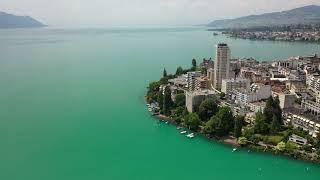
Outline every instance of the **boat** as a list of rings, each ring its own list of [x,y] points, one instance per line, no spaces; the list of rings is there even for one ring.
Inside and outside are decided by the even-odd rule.
[[[191,133],[185,136],[189,137],[187,138],[193,138],[194,137],[194,133]]]
[[[183,134],[186,134],[188,132],[186,131],[183,131],[179,133]]]
[[[175,129],[179,130],[183,128],[182,127],[178,127]]]
[[[237,150],[237,148],[233,148],[232,152],[238,151]]]
[[[166,121],[165,124],[168,124],[170,122]]]
[[[152,108],[148,108],[148,111],[151,112],[152,110]]]

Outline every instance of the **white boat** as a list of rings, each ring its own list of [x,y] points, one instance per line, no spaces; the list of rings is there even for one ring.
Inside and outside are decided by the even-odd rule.
[[[148,111],[151,112],[153,110],[150,108],[148,108]]]
[[[166,121],[165,124],[168,124],[170,122]]]
[[[179,130],[183,128],[182,127],[178,127],[175,129]]]
[[[188,132],[186,131],[183,131],[179,133],[183,134],[186,134]]]
[[[194,137],[194,133],[191,133],[185,136],[189,137],[187,138],[193,138]]]
[[[232,152],[238,151],[237,150],[237,148],[233,148]]]

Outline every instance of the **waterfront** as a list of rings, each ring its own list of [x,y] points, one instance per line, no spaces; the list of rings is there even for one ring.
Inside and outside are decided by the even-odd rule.
[[[0,140],[1,144],[0,155],[0,179],[7,179],[193,179],[197,177],[204,179],[229,179],[233,178],[260,179],[302,179],[317,179],[320,175],[320,166],[293,160],[282,157],[256,153],[238,152],[232,154],[232,148],[208,141],[200,137],[190,140],[179,134],[175,127],[161,123],[153,119],[146,110],[143,98],[147,84],[153,80],[157,80],[162,74],[162,68],[166,67],[169,72],[173,72],[178,65],[189,67],[192,58],[211,57],[214,52],[214,45],[222,41],[228,43],[232,49],[233,57],[243,57],[252,56],[260,60],[286,57],[296,55],[308,55],[316,52],[320,53],[319,45],[315,44],[240,40],[228,39],[223,36],[215,36],[201,28],[177,28],[137,29],[118,28],[114,29],[58,30],[47,29],[39,30],[0,30],[0,86]]]

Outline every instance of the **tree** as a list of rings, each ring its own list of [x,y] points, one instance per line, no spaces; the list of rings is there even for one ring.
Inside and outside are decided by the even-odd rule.
[[[255,133],[264,134],[268,133],[268,126],[265,122],[265,119],[263,114],[259,111],[260,112],[256,113],[256,117],[254,125],[254,131]]]
[[[278,143],[276,147],[277,150],[281,152],[283,152],[286,148],[286,143],[285,143],[281,141],[281,142]]]
[[[171,92],[170,87],[167,86],[165,89],[163,99],[163,111],[165,115],[170,115],[170,110],[173,104],[171,97]]]
[[[218,107],[215,99],[213,98],[209,98],[205,100],[200,104],[198,113],[201,120],[203,121],[207,121],[218,111]]]
[[[175,106],[180,107],[181,106],[185,106],[185,102],[186,98],[184,93],[180,93],[182,94],[177,94],[175,98]]]
[[[159,92],[159,88],[161,84],[159,83],[161,82],[155,81],[150,83],[149,82],[148,90],[151,92]]]
[[[234,126],[234,135],[237,139],[238,138],[242,135],[242,128],[244,120],[244,116],[236,116]]]
[[[229,132],[233,129],[234,125],[234,119],[230,108],[228,107],[222,107],[217,113],[216,115],[212,116],[210,120],[206,123],[205,130],[205,131],[210,133],[211,134],[219,136],[223,136],[229,134]]]
[[[198,129],[200,124],[200,120],[199,116],[195,113],[191,113],[189,114],[185,117],[184,122],[187,127],[189,127],[189,129],[196,130]]]
[[[164,67],[163,73],[163,77],[166,77],[167,76],[167,72],[165,68]]]
[[[273,119],[273,115],[275,115],[277,120],[279,124],[282,124],[282,111],[280,107],[280,102],[278,97],[277,96],[274,100],[271,96],[267,99],[265,110],[264,108],[264,113],[263,113],[265,118],[265,122],[269,124],[271,123]]]
[[[277,133],[280,129],[280,125],[275,114],[274,113],[270,127],[270,132],[273,133]]]
[[[176,71],[176,75],[182,75],[184,72],[183,68],[180,66],[179,66]]]
[[[244,146],[247,145],[248,142],[246,137],[240,137],[237,142],[240,146]]]
[[[263,114],[267,122],[271,122],[272,121],[273,113],[273,107],[274,101],[272,97],[270,96],[267,100],[265,110],[264,108],[264,112]]]
[[[163,92],[162,91],[158,93],[157,101],[159,104],[160,110],[163,110],[163,105],[164,99]]]
[[[196,59],[192,59],[192,67],[195,68],[196,68],[197,64]]]

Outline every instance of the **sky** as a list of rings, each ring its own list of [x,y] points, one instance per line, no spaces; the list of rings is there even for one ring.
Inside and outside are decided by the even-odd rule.
[[[320,5],[320,0],[0,0],[0,11],[20,15],[28,15],[50,26],[73,26],[77,27],[86,26],[98,27],[121,26],[142,26],[185,25],[205,24],[218,19],[233,18],[247,15],[286,10],[311,4]]]

